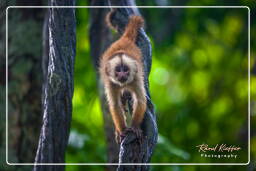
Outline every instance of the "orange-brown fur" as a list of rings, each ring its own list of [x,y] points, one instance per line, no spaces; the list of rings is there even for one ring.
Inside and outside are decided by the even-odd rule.
[[[141,60],[142,56],[141,51],[136,45],[135,42],[139,28],[143,26],[144,22],[142,18],[139,16],[132,16],[130,19],[128,24],[123,35],[122,34],[121,38],[112,44],[111,47],[106,50],[103,55],[102,60],[107,60],[114,55],[120,53],[125,53],[130,56],[136,58],[137,60]]]
[[[144,87],[144,76],[142,60],[142,54],[140,50],[135,43],[137,37],[138,31],[144,24],[144,20],[139,16],[132,16],[129,20],[129,22],[125,29],[123,34],[120,39],[113,43],[104,53],[101,58],[100,65],[100,74],[105,87],[105,91],[107,98],[111,115],[117,132],[121,135],[127,127],[125,120],[123,115],[124,111],[121,104],[121,98],[123,90],[131,92],[134,101],[133,106],[133,110],[131,127],[138,129],[143,119],[146,109],[146,93]],[[134,75],[134,80],[128,84],[121,86],[114,83],[109,79],[107,64],[110,59],[119,55],[125,54],[136,61],[137,68],[135,77]],[[107,20],[109,18],[109,14],[108,16]]]

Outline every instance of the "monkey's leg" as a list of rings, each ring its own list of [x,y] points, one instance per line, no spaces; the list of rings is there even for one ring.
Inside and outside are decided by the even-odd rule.
[[[123,116],[122,105],[120,99],[120,95],[119,91],[113,88],[114,87],[109,87],[106,92],[109,104],[109,109],[115,126],[116,132],[116,137],[122,138],[123,132],[126,128],[126,124]]]
[[[120,108],[120,105],[112,105],[114,106],[110,107],[110,112],[112,116],[113,121],[115,126],[116,131],[115,132],[116,137],[115,138],[117,143],[120,144],[123,139],[125,135],[124,132],[126,128],[126,124],[122,113],[123,112]]]
[[[115,126],[116,131],[115,135],[116,133],[116,142],[120,144],[121,142],[124,137],[124,131],[126,128],[126,124],[122,114],[122,110],[120,109],[120,105],[118,105],[112,104],[114,105],[110,105],[110,112],[112,116],[113,121]]]
[[[122,114],[122,110],[121,110],[119,105],[118,105],[112,104],[114,105],[110,105],[110,112],[112,116],[113,121],[115,126],[116,131],[119,137],[120,136],[121,136],[123,132],[126,128],[126,124]]]
[[[134,100],[133,108],[132,123],[131,127],[139,127],[144,117],[144,116],[146,109],[146,95],[145,90],[142,83],[142,85],[138,86],[134,88],[134,92],[133,96]]]
[[[141,87],[137,86],[134,90],[133,99],[134,97],[133,111],[131,127],[128,131],[130,130],[136,133],[137,137],[141,137],[142,135],[141,128],[140,130],[140,125],[144,117],[144,116],[146,109],[146,97],[144,87]]]

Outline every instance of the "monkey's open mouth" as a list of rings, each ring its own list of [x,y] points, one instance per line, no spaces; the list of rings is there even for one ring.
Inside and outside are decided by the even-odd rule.
[[[119,77],[118,80],[119,82],[123,83],[127,81],[127,77]]]

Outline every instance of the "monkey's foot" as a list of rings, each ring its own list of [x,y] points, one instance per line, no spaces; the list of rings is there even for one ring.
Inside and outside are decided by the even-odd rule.
[[[115,139],[118,144],[122,144],[121,143],[125,136],[125,133],[118,133],[116,130],[115,135]]]

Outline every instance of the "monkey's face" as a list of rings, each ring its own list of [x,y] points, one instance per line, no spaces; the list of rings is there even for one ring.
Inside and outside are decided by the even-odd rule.
[[[107,72],[112,82],[121,86],[125,85],[126,84],[131,83],[134,79],[138,70],[137,67],[136,61],[130,57],[124,54],[120,55],[115,56],[109,60],[107,67]]]

